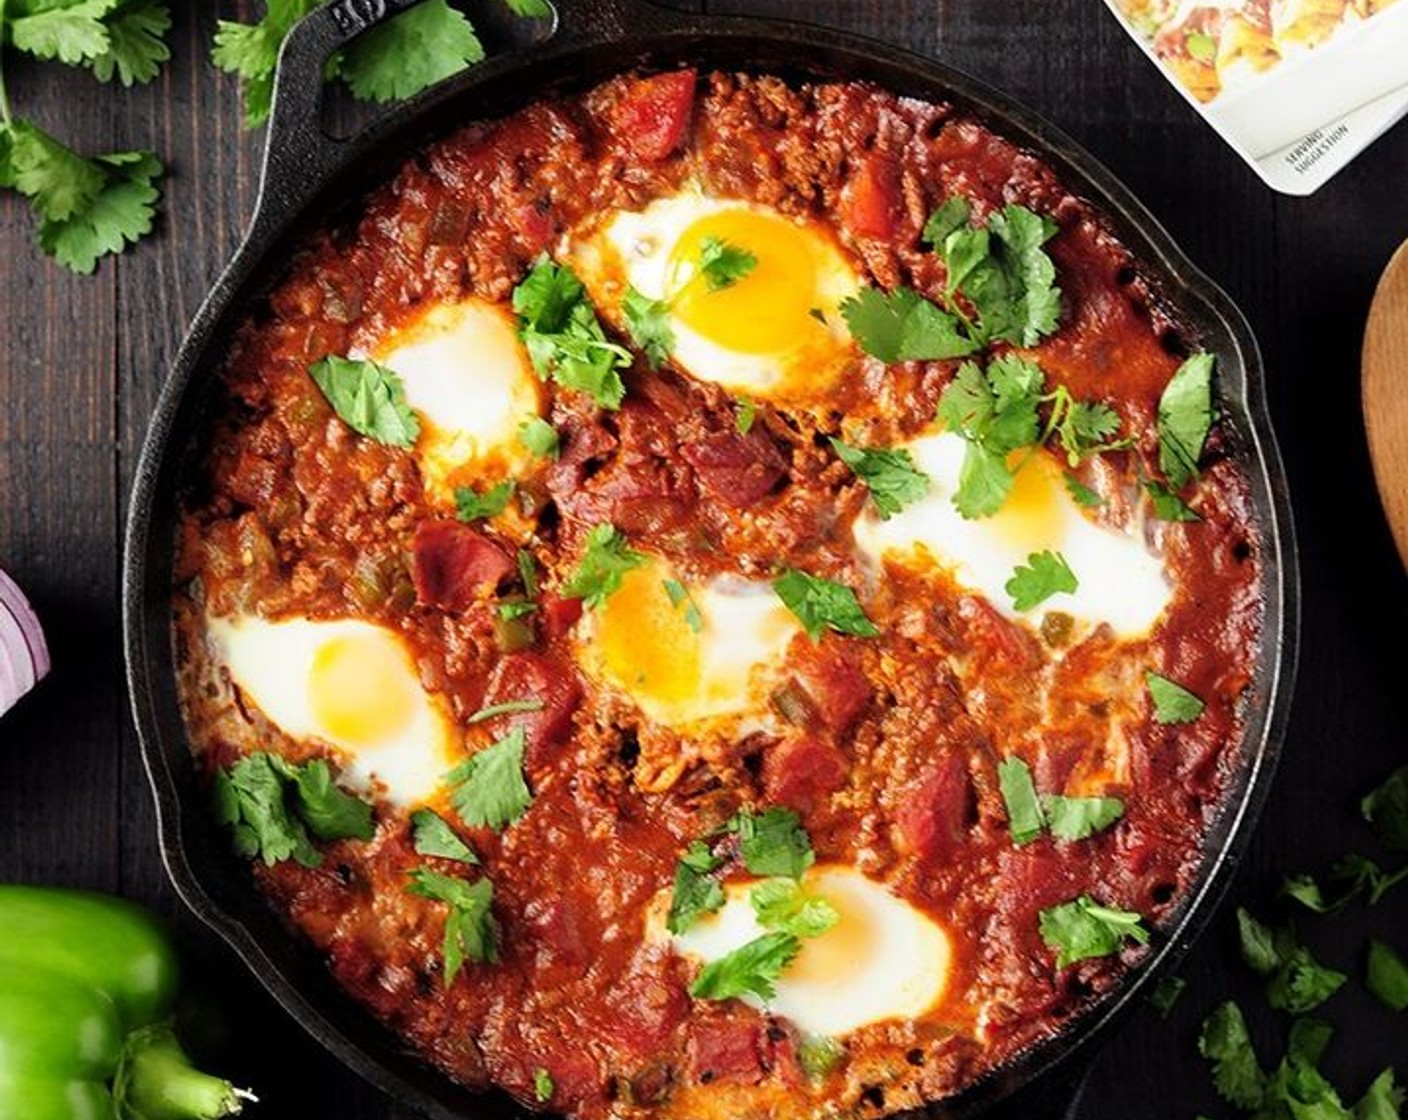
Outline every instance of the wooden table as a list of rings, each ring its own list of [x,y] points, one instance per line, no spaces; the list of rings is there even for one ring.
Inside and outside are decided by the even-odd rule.
[[[251,1114],[267,1120],[316,1116],[377,1120],[406,1115],[324,1054],[271,1003],[232,955],[182,911],[160,867],[151,803],[128,718],[119,645],[119,543],[129,482],[155,394],[191,316],[233,249],[253,202],[262,136],[242,130],[237,85],[205,62],[217,5],[178,4],[171,63],[151,87],[116,93],[61,67],[10,66],[10,93],[19,110],[89,151],[151,145],[170,161],[163,220],[157,236],[87,279],[66,275],[34,250],[28,208],[12,194],[0,200],[0,301],[5,323],[0,374],[0,561],[31,594],[51,636],[56,669],[45,687],[0,724],[0,878],[83,885],[121,892],[151,904],[175,919],[199,982],[221,996],[225,1028],[201,1031],[223,1065],[266,1098]],[[1358,796],[1408,757],[1400,709],[1408,679],[1408,596],[1373,488],[1358,406],[1359,344],[1374,279],[1408,230],[1408,124],[1401,124],[1312,199],[1274,196],[1165,83],[1097,0],[1053,0],[1024,4],[973,0],[727,0],[709,9],[810,18],[931,52],[1010,92],[1072,134],[1122,177],[1247,314],[1268,359],[1274,412],[1293,485],[1304,575],[1304,643],[1291,734],[1271,801],[1234,893],[1268,914],[1281,872],[1316,867],[1350,850],[1374,851],[1356,810]],[[1284,1025],[1265,1010],[1258,986],[1237,962],[1229,907],[1185,964],[1191,987],[1168,1024],[1142,1011],[1100,1055],[1077,1115],[1090,1118],[1222,1116],[1194,1047],[1198,1022],[1215,1003],[1234,994],[1253,1010],[1266,1057],[1282,1045]],[[1372,1074],[1393,1060],[1408,1077],[1408,1025],[1352,984],[1323,1010],[1342,1030],[1325,1066],[1354,1099]],[[1370,930],[1408,950],[1408,887],[1376,908],[1300,924],[1324,960],[1359,975]],[[219,5],[227,17],[249,18],[252,3]]]

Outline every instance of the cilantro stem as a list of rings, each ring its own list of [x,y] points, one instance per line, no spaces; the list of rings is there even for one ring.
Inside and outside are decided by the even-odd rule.
[[[3,32],[6,20],[5,9],[7,0],[0,0],[0,123],[7,129],[12,126],[13,121],[4,79],[4,39]]]

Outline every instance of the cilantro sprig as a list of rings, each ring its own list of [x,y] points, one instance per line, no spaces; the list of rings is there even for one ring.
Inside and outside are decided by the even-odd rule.
[[[512,292],[512,305],[519,318],[519,332],[539,377],[550,377],[561,386],[588,394],[600,407],[611,410],[619,409],[626,390],[619,371],[632,365],[632,352],[608,340],[581,281],[568,265],[559,265],[544,255]]]
[[[882,519],[888,519],[906,506],[923,499],[928,494],[931,483],[930,477],[917,467],[910,452],[904,449],[867,449],[848,444],[833,437],[830,442],[837,455],[867,486],[871,499]]]
[[[1139,914],[1101,905],[1087,894],[1041,911],[1039,925],[1041,935],[1048,947],[1058,950],[1057,967],[1062,968],[1086,959],[1108,956],[1119,952],[1128,941],[1146,944],[1150,936]]]
[[[755,938],[737,949],[705,965],[690,987],[690,995],[700,999],[723,1000],[751,994],[765,1000],[773,998],[776,994],[775,983],[783,971],[801,950],[801,941],[791,933],[772,931]]]
[[[1056,594],[1074,594],[1079,588],[1078,580],[1062,553],[1050,550],[1030,554],[1026,565],[1018,565],[1004,587],[1012,601],[1013,609],[1019,612],[1030,611]]]
[[[852,589],[845,585],[795,569],[789,569],[774,581],[773,586],[778,597],[801,622],[809,637],[816,641],[827,628],[839,633],[865,637],[876,637],[880,631],[865,613]]]
[[[564,597],[581,599],[586,609],[600,608],[610,596],[620,589],[625,574],[643,565],[646,561],[645,555],[630,548],[625,536],[611,524],[604,522],[593,527],[587,538],[586,545],[575,572],[562,588],[561,593]]]
[[[513,479],[505,479],[482,492],[468,486],[454,488],[457,519],[463,522],[494,518],[505,511],[517,487]]]
[[[670,908],[666,920],[667,929],[672,933],[679,934],[692,927],[701,917],[722,907],[725,898],[721,885],[714,875],[724,862],[722,858],[714,854],[707,843],[701,840],[694,840],[677,862]]]
[[[1321,965],[1306,947],[1298,942],[1289,927],[1274,931],[1259,921],[1244,908],[1238,908],[1237,917],[1243,961],[1253,970],[1267,979],[1267,998],[1272,1007],[1296,1014],[1303,1014],[1317,1007],[1342,987],[1347,979],[1345,974]]]
[[[758,815],[747,809],[738,811],[724,826],[722,832],[736,835],[745,867],[754,875],[784,877],[798,880],[815,859],[809,836],[795,811],[774,806]]]
[[[231,828],[236,850],[246,857],[260,856],[270,866],[291,858],[306,867],[319,867],[323,859],[312,840],[369,839],[373,836],[372,806],[336,786],[329,763],[322,758],[296,765],[275,754],[258,752],[245,756],[228,769],[217,771],[213,780],[216,821]]]
[[[499,833],[522,817],[534,800],[523,775],[523,763],[526,740],[524,728],[517,725],[505,737],[470,757],[447,774],[444,781],[451,787],[450,801],[457,814],[469,827],[486,827]]]
[[[1122,799],[1114,797],[1088,796],[1038,795],[1030,765],[1018,756],[1009,756],[998,765],[999,786],[1007,813],[1013,843],[1019,846],[1029,843],[1047,830],[1058,839],[1069,841],[1083,840],[1111,826],[1123,816],[1125,807]]]
[[[466,959],[475,963],[494,963],[498,961],[497,926],[492,914],[493,883],[486,877],[470,882],[423,867],[410,871],[406,892],[443,903],[447,907],[442,948],[445,987],[451,987]]]

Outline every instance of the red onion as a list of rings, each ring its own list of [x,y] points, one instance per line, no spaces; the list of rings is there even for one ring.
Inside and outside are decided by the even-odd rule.
[[[0,569],[0,715],[4,714],[48,672],[50,665],[48,652],[38,619],[20,589],[4,572]]]

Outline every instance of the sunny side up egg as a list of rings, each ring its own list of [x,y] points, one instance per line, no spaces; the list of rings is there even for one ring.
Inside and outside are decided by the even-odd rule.
[[[959,584],[984,596],[1007,617],[1034,620],[1051,611],[1060,611],[1091,627],[1106,622],[1121,639],[1146,635],[1166,610],[1172,595],[1162,559],[1140,537],[1094,522],[1068,493],[1061,469],[1047,453],[1037,452],[1018,473],[1011,493],[996,515],[966,520],[953,504],[966,448],[963,437],[943,432],[921,436],[905,445],[917,465],[930,479],[929,495],[883,521],[871,507],[858,518],[853,529],[858,548],[875,564],[887,556],[904,563],[920,557],[949,571]],[[1018,565],[1027,565],[1031,554],[1050,550],[1063,556],[1078,581],[1076,592],[1056,594],[1026,612],[1016,612],[1006,586]]]
[[[804,940],[800,952],[775,983],[776,995],[766,1003],[749,994],[743,1001],[789,1019],[804,1033],[839,1038],[874,1022],[922,1017],[942,999],[948,983],[952,953],[949,935],[932,918],[848,865],[830,864],[810,868],[800,882],[807,893],[829,902],[839,916],[835,925],[819,936]],[[748,896],[759,880],[726,883],[724,905],[680,934],[670,936],[653,914],[651,936],[670,938],[676,951],[702,964],[713,962],[768,932],[758,922]]]
[[[396,806],[411,806],[429,799],[456,761],[458,736],[443,701],[423,689],[409,650],[397,634],[362,620],[313,621],[302,617],[270,622],[250,615],[208,619],[208,634],[215,654],[241,692],[290,738],[324,744],[337,750],[344,782],[354,788],[381,792]]]
[[[585,237],[569,238],[568,255],[597,307],[624,330],[623,302],[629,288],[669,304],[669,321],[675,336],[673,363],[693,376],[753,398],[797,405],[823,402],[857,354],[838,307],[862,285],[830,230],[752,203],[707,197],[696,188],[655,200],[640,212],[616,211]],[[732,284],[713,291],[700,269],[701,255],[711,241],[751,255],[757,263]]]
[[[518,429],[525,420],[543,414],[544,393],[517,331],[516,319],[508,308],[474,299],[454,304],[433,303],[379,338],[364,354],[394,371],[401,378],[407,402],[421,422],[422,430],[414,451],[431,497],[451,501],[456,485],[494,483],[515,475],[528,461],[529,453],[518,440]]]
[[[620,589],[578,624],[580,659],[587,673],[632,700],[650,720],[676,728],[713,723],[743,734],[766,725],[770,719],[769,696],[776,684],[790,644],[802,630],[768,583],[725,574],[702,582],[683,582],[665,559],[651,556],[645,564],[625,574]]]

